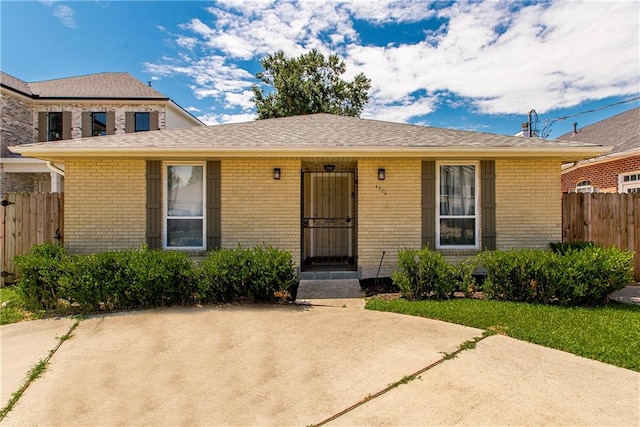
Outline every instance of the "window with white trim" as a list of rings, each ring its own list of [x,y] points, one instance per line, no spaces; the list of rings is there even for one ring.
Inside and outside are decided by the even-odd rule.
[[[587,180],[579,181],[576,185],[575,192],[578,193],[589,193],[598,192],[598,188],[592,186],[591,181]]]
[[[164,242],[164,247],[171,249],[181,249],[204,250],[206,245],[205,230],[204,202],[205,198],[204,163],[177,163],[175,164],[165,164],[164,183],[164,209],[165,213]]]
[[[437,187],[436,198],[437,213],[436,228],[436,247],[444,249],[469,248],[478,249],[478,220],[477,216],[478,196],[477,188],[479,168],[477,163],[451,163],[438,163],[436,182]]]
[[[640,193],[640,170],[632,173],[620,174],[618,179],[619,183],[618,188],[619,193]]]

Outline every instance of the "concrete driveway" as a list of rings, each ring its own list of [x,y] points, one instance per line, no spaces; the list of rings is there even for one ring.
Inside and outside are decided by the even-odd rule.
[[[376,395],[388,386],[443,359],[444,353],[454,352],[463,342],[482,335],[480,330],[427,319],[364,310],[359,306],[334,304],[329,306],[238,306],[159,309],[102,316],[84,320],[54,354],[44,375],[32,384],[0,425],[33,426],[94,426],[129,425],[172,426],[223,425],[227,426],[278,425],[308,426],[329,420],[328,425],[628,425],[640,425],[640,374],[501,336],[492,336],[479,341],[476,346],[421,373],[419,378]],[[65,319],[33,321],[0,327],[2,358],[2,406],[19,385],[27,370],[56,345],[55,337],[65,334],[73,321]]]

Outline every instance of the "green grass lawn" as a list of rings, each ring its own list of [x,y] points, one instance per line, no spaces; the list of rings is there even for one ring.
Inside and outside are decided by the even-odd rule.
[[[2,306],[0,309],[0,325],[1,325],[39,318],[42,316],[42,313],[34,313],[24,310],[22,298],[16,288],[10,287],[0,288],[0,303]]]
[[[440,301],[408,301],[401,299],[388,300],[372,299],[367,302],[366,308],[373,310],[386,311],[430,318],[492,331],[518,339],[571,353],[640,372],[640,306],[636,305],[616,303],[605,307],[591,308],[571,308],[508,302],[468,299],[460,299]]]

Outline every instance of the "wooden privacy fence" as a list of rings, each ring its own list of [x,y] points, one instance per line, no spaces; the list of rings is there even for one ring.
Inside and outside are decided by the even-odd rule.
[[[13,263],[14,257],[27,253],[33,245],[51,242],[61,242],[64,235],[63,215],[64,197],[62,193],[8,193],[2,203],[2,224],[0,228],[1,272],[1,286],[14,282],[17,272]]]
[[[635,280],[640,282],[640,193],[632,194],[604,193],[565,193],[562,198],[563,226],[563,242],[580,241],[589,241],[608,246],[615,246],[621,249],[635,252],[634,261]]]

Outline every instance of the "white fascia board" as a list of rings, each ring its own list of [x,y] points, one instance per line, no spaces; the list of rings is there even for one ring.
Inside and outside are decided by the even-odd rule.
[[[579,160],[600,155],[610,151],[610,147],[588,147],[544,149],[539,148],[535,149],[518,147],[507,148],[481,147],[427,147],[399,149],[395,147],[326,147],[309,149],[309,147],[264,148],[252,147],[169,147],[165,148],[155,147],[77,147],[69,146],[65,147],[43,144],[36,144],[28,146],[11,147],[11,151],[25,156],[53,160],[59,160],[69,158],[134,158],[157,159],[177,159],[196,158],[200,156],[223,158],[237,157],[255,158],[294,157],[300,158],[319,157],[374,157],[472,159],[498,159],[551,158],[567,161]]]
[[[32,158],[0,158],[0,163],[2,166],[2,170],[7,173],[49,173],[50,171],[47,165],[46,161]]]

